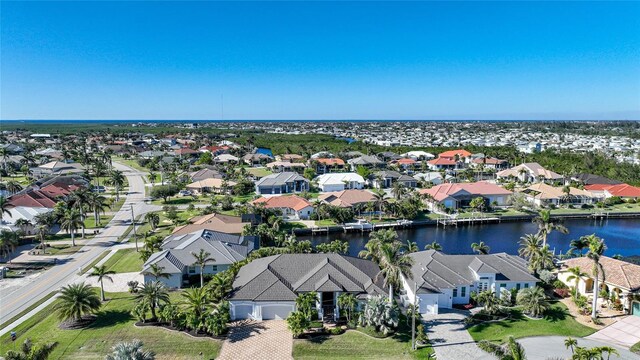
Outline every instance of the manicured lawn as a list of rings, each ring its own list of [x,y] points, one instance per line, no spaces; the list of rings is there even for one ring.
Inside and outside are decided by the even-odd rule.
[[[271,174],[273,173],[269,170],[265,168],[247,168],[247,173],[257,177],[263,177]]]
[[[513,319],[496,322],[478,324],[469,328],[469,332],[475,341],[486,340],[504,342],[510,334],[516,338],[535,336],[541,336],[556,335],[561,336],[584,337],[589,335],[596,331],[596,330],[578,323],[569,313],[567,307],[563,304],[559,302],[554,302],[544,318],[540,320],[532,320],[525,317],[517,310],[512,311]]]
[[[142,268],[143,262],[138,252],[136,252],[135,248],[125,249],[119,250],[106,261],[104,265],[106,266],[109,271],[113,271],[117,273],[136,272],[140,271]]]
[[[113,215],[103,215],[105,214],[100,215],[100,225],[98,226],[97,227],[94,219],[93,214],[87,214],[87,216],[84,222],[85,226],[86,229],[101,228],[108,224],[111,220],[113,217]]]
[[[86,273],[86,272],[94,266],[107,255],[111,252],[109,250],[105,250],[104,252],[95,259],[89,264],[85,266],[82,270],[82,274]]]
[[[193,205],[200,204],[210,204],[206,198],[196,198],[189,196],[184,197],[179,197],[169,198],[165,203],[163,199],[154,199],[151,203],[155,205],[182,205],[195,204]]]
[[[126,159],[121,158],[117,157],[114,157],[113,160],[127,166],[142,172],[148,172],[149,170],[139,165],[136,160]]]
[[[433,350],[430,346],[421,347],[415,352],[411,350],[411,329],[407,326],[404,317],[401,317],[399,331],[390,337],[381,339],[372,337],[357,330],[351,330],[341,335],[333,336],[325,336],[319,337],[309,340],[294,340],[293,357],[296,359],[428,359]]]
[[[635,344],[630,348],[631,351],[635,353],[640,354],[640,342],[639,342]]]
[[[332,226],[336,225],[335,221],[334,221],[330,219],[322,219],[324,220],[319,220],[315,222],[316,226]]]
[[[67,255],[72,254],[76,252],[82,248],[82,246],[81,245],[71,246],[71,244],[65,244],[63,245],[55,245],[47,248],[46,251],[46,255]]]
[[[111,352],[111,348],[118,342],[138,339],[142,341],[145,349],[153,350],[157,354],[155,359],[208,359],[216,357],[221,345],[220,341],[209,339],[196,339],[181,333],[171,332],[164,329],[151,327],[139,328],[134,326],[135,321],[129,313],[135,304],[134,298],[129,293],[107,293],[108,300],[103,306],[97,320],[87,328],[76,330],[62,330],[58,328],[60,322],[49,306],[15,329],[18,336],[16,343],[21,344],[25,339],[29,338],[35,343],[58,341],[58,345],[48,359],[101,359]],[[0,338],[1,354],[13,348],[9,332]]]
[[[286,222],[281,225],[281,230],[288,232],[292,230],[293,229],[301,229],[306,228],[308,227],[304,224],[299,222]]]

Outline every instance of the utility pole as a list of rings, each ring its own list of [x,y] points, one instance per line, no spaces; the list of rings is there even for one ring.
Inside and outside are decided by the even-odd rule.
[[[414,287],[413,291],[414,295],[413,309],[412,314],[412,349],[416,351],[415,334],[415,320],[417,308],[417,282],[414,282]]]
[[[131,218],[133,229],[135,242],[136,248],[136,252],[138,252],[139,251],[138,246],[138,242],[136,229],[135,218],[134,213],[133,204],[130,204],[131,214]]]

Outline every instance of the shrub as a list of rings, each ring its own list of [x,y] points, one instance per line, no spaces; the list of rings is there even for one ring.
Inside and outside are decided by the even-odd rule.
[[[555,274],[547,270],[543,270],[539,272],[539,278],[546,284],[551,284],[556,278]]]
[[[361,325],[366,326],[371,326],[377,331],[381,332],[386,335],[394,329],[398,327],[399,319],[399,308],[394,304],[390,303],[385,296],[376,296],[369,299],[365,305],[364,311],[361,316]]]
[[[294,337],[299,337],[303,333],[309,328],[310,323],[307,317],[304,313],[297,311],[291,313],[287,319],[288,328],[292,333]]]
[[[333,335],[339,335],[345,332],[342,328],[338,327],[337,327],[330,329],[330,333]]]
[[[138,288],[139,282],[137,281],[129,281],[128,283],[127,281],[128,291],[130,293],[136,293],[138,292]]]
[[[567,289],[569,288],[565,283],[560,280],[557,280],[557,279],[553,281],[552,285],[554,289]]]

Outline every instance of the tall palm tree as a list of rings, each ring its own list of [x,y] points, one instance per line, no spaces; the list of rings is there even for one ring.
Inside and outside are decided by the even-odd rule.
[[[31,221],[25,218],[19,218],[21,219],[17,219],[14,224],[21,229],[19,230],[23,232],[22,233],[26,234],[27,230],[28,227],[32,225]]]
[[[365,249],[359,252],[359,257],[372,260],[377,263],[379,263],[379,247],[384,243],[392,243],[397,241],[397,233],[392,229],[388,229],[384,230],[380,230],[371,232],[369,236],[370,240],[365,244]]]
[[[88,275],[91,277],[97,277],[99,282],[100,282],[101,292],[101,299],[104,303],[105,299],[106,301],[105,296],[103,283],[104,279],[106,279],[112,282],[114,281],[110,275],[115,274],[115,271],[111,271],[106,269],[108,268],[104,265],[100,266],[95,266],[91,269],[93,270],[91,274]]]
[[[9,207],[10,205],[8,201],[4,196],[0,196],[0,223],[3,223],[3,219],[5,214],[9,216],[10,217],[12,217],[10,210],[9,212]]]
[[[72,246],[75,246],[75,232],[80,228],[84,229],[84,223],[80,214],[75,208],[66,209],[62,215],[60,227],[64,230],[71,234]]]
[[[54,310],[58,313],[59,318],[64,321],[69,321],[76,322],[82,319],[83,316],[94,313],[100,309],[101,305],[100,299],[93,289],[85,283],[77,283],[75,284],[71,284],[61,289],[58,301],[54,306]]]
[[[139,340],[134,340],[131,342],[121,342],[116,344],[112,349],[112,353],[107,355],[104,360],[155,360],[155,353],[152,351],[146,351],[142,349],[143,345],[143,342]]]
[[[393,194],[395,199],[398,200],[404,195],[406,194],[407,190],[407,188],[401,183],[396,181],[393,185],[391,190]]]
[[[144,302],[149,305],[152,314],[152,318],[156,320],[156,308],[162,303],[166,303],[170,302],[170,300],[167,288],[165,284],[159,281],[151,281],[153,282],[148,282],[139,287],[139,289],[136,295],[136,299]]]
[[[8,181],[6,184],[6,189],[10,194],[14,194],[22,190],[24,188],[18,182],[11,180],[13,181]]]
[[[85,188],[81,188],[72,192],[69,199],[73,205],[73,207],[77,209],[80,215],[81,221],[83,222],[82,231],[82,238],[85,239],[85,229],[84,225],[85,213],[85,205],[87,205],[89,196],[90,196],[90,192]]]
[[[8,230],[2,230],[0,233],[0,256],[4,258],[5,257],[9,257],[11,253],[15,250],[19,243],[17,234],[15,232]],[[10,258],[8,262],[10,263]]]
[[[50,355],[53,351],[53,349],[57,346],[57,342],[53,342],[34,346],[28,337],[22,344],[20,353],[14,350],[9,350],[5,355],[4,359],[9,360],[46,360]]]
[[[547,237],[551,232],[556,231],[564,234],[568,234],[569,230],[556,219],[551,218],[550,210],[540,210],[539,215],[532,220],[537,224],[539,229],[538,232],[543,238],[543,246],[545,246],[547,242]]]
[[[529,261],[529,267],[532,272],[538,275],[542,270],[549,269],[553,267],[553,255],[550,250],[548,245],[546,245],[541,248],[533,255]]]
[[[378,189],[373,191],[374,202],[378,208],[379,214],[379,220],[383,219],[382,218],[382,211],[384,207],[388,202],[386,198],[386,193],[382,190]]]
[[[607,248],[603,240],[598,237],[594,234],[585,237],[588,242],[589,252],[585,255],[593,261],[593,267],[592,271],[594,278],[594,293],[592,305],[592,318],[596,320],[597,314],[597,306],[599,287],[599,281],[601,274],[604,281],[605,276],[604,269],[600,263],[600,260],[606,249]]]
[[[519,256],[523,257],[529,261],[531,261],[532,257],[538,253],[542,243],[542,237],[538,234],[527,234],[522,237],[521,236],[520,247],[518,251]]]
[[[108,184],[114,186],[116,193],[116,201],[119,201],[119,196],[120,192],[124,186],[126,179],[122,171],[116,170],[112,170],[109,174],[109,179],[107,180]]]
[[[107,198],[97,193],[87,193],[86,203],[88,208],[93,211],[94,219],[96,226],[100,226],[100,213],[104,213],[104,212],[108,207],[108,202]]]
[[[517,297],[517,304],[523,306],[525,312],[534,317],[539,317],[549,306],[546,301],[546,297],[544,291],[541,287],[536,286],[536,287],[524,289],[518,292]]]
[[[583,236],[578,239],[571,240],[570,244],[571,248],[572,249],[579,252],[581,257],[583,256],[583,250],[587,248],[588,247],[588,243],[584,236]]]
[[[435,241],[431,242],[433,243],[428,244],[425,246],[425,250],[429,250],[442,251],[442,245]]]
[[[581,268],[576,266],[576,267],[569,268],[568,270],[571,274],[572,275],[568,276],[566,280],[569,281],[575,280],[575,291],[573,296],[575,300],[576,297],[577,299],[578,292],[578,288],[580,280],[584,277],[588,276],[588,274],[584,272],[581,271]]]
[[[475,243],[475,242],[471,244],[471,247],[473,251],[478,253],[479,254],[484,255],[489,254],[490,250],[490,247],[482,241],[478,242],[480,243]]]
[[[389,301],[392,301],[394,285],[398,289],[401,285],[401,276],[403,275],[407,278],[412,278],[411,266],[413,265],[413,259],[405,254],[402,253],[402,244],[398,241],[390,243],[382,243],[378,249],[379,255],[379,265],[381,269],[377,276],[383,276],[383,285],[389,287]]]
[[[525,349],[517,342],[513,336],[509,336],[507,343],[504,345],[499,345],[486,340],[483,340],[478,343],[479,348],[485,351],[494,355],[501,360],[526,360]]]
[[[210,262],[215,261],[215,259],[209,256],[212,255],[201,248],[199,253],[191,253],[195,260],[194,264],[197,264],[200,268],[200,279],[201,287],[205,286],[204,285],[204,269],[207,263]]]

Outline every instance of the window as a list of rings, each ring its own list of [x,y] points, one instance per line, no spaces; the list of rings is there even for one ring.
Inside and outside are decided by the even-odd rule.
[[[453,297],[458,297],[458,290],[459,289],[455,288],[453,290]]]
[[[461,297],[465,297],[466,295],[466,287],[462,286],[464,287],[461,287]]]
[[[527,283],[525,283],[524,286],[524,288],[529,288],[529,284]]]
[[[521,285],[522,284],[518,283],[516,285],[516,290],[519,291],[521,287]]]
[[[210,266],[212,267],[212,272],[214,273],[218,272],[218,267],[219,266],[215,265]]]
[[[506,283],[504,283],[500,284],[500,286],[501,290],[502,288],[506,288],[507,283],[506,285]]]
[[[188,273],[191,274],[195,274],[196,272],[196,267],[194,266],[189,266],[188,269]]]
[[[488,290],[489,288],[489,283],[487,282],[482,282],[478,283],[478,292],[483,292]]]

